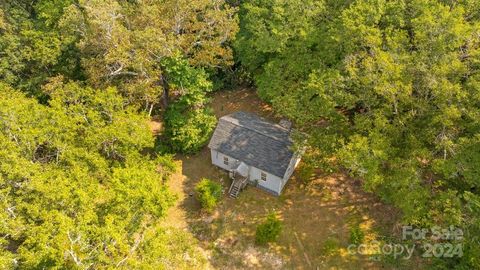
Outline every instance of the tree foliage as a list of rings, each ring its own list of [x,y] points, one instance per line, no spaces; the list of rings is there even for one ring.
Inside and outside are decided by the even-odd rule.
[[[20,1],[19,1],[13,0],[0,1],[0,80],[40,98],[46,98],[40,91],[40,87],[50,76],[63,75],[73,79],[83,79],[83,74],[80,68],[80,58],[75,44],[80,38],[78,32],[67,31],[62,17],[64,8],[73,4],[73,0]]]
[[[125,107],[125,101],[113,87],[101,91],[71,83],[64,84],[60,81],[53,81],[44,88],[51,97],[47,107],[4,85],[1,86],[0,113],[0,202],[2,206],[0,232],[2,236],[0,261],[8,265],[31,269],[50,268],[75,268],[141,267],[151,265],[165,265],[165,261],[176,264],[180,258],[150,250],[148,246],[169,250],[173,250],[165,239],[168,232],[158,226],[158,222],[175,198],[167,189],[165,182],[175,168],[170,156],[145,156],[141,154],[145,149],[153,147],[154,139],[146,126],[147,115],[137,113],[134,108]],[[194,255],[192,249],[186,252]]]
[[[277,217],[275,212],[270,212],[267,216],[264,222],[258,225],[256,230],[255,239],[257,244],[262,245],[266,244],[266,243],[275,241],[278,237],[280,234],[282,230],[282,225],[281,221]]]
[[[3,0],[0,4],[0,203],[5,211],[0,211],[0,264],[13,268],[58,268],[167,267],[181,261],[180,250],[195,257],[188,245],[175,241],[189,241],[183,234],[171,239],[171,233],[157,225],[174,198],[163,183],[174,168],[170,157],[149,155],[154,141],[146,125],[147,113],[164,113],[166,140],[174,151],[195,152],[207,142],[216,122],[208,106],[208,93],[213,89],[209,78],[219,79],[233,62],[232,43],[236,53],[238,75],[247,70],[257,86],[259,95],[279,113],[292,119],[306,137],[309,164],[342,168],[352,176],[362,179],[364,188],[401,209],[406,223],[421,226],[461,226],[466,233],[463,257],[442,260],[440,268],[479,269],[480,133],[480,8],[477,0],[413,0],[397,1],[375,0],[261,0],[237,1],[215,0],[180,1],[68,0]],[[265,225],[259,235],[279,230],[277,226]],[[182,267],[198,267],[200,259],[190,264],[183,262]],[[239,4],[239,26],[236,12]]]
[[[236,10],[222,0],[179,1],[67,0],[44,0],[40,1],[6,0],[0,2],[0,157],[0,203],[5,211],[0,211],[0,265],[13,268],[146,268],[198,268],[205,261],[199,257],[189,236],[160,226],[159,222],[175,198],[167,189],[165,181],[174,169],[171,156],[152,154],[154,140],[147,125],[148,113],[165,113],[168,139],[178,150],[192,151],[204,144],[215,123],[215,117],[208,111],[206,94],[212,87],[208,75],[232,64],[232,50],[228,46],[237,31]]]
[[[102,88],[115,85],[119,91],[129,102],[151,111],[159,102],[162,95],[166,103],[169,97],[169,81],[181,79],[166,76],[162,63],[165,59],[180,56],[188,61],[192,67],[206,68],[213,73],[232,64],[232,51],[229,45],[238,29],[235,9],[222,0],[176,1],[167,1],[73,0],[18,1],[7,0],[0,3],[0,51],[2,55],[0,62],[0,79],[9,84],[43,99],[49,98],[39,91],[41,85],[51,77],[62,75],[70,79],[87,81],[91,86]]]
[[[183,57],[194,67],[201,67],[213,69],[229,66],[232,61],[232,53],[228,44],[238,30],[234,10],[222,0],[177,1],[177,0],[133,2],[110,0],[108,1],[80,1],[80,5],[70,11],[78,15],[74,15],[71,24],[83,27],[81,31],[85,33],[78,45],[83,55],[82,63],[88,75],[89,81],[94,85],[104,85],[115,84],[131,102],[149,107],[158,103],[163,94],[165,107],[169,98],[169,84],[176,80],[180,80],[183,75],[174,74],[164,69],[163,62],[171,58]]]
[[[202,208],[209,212],[213,211],[216,206],[220,200],[222,196],[222,186],[219,184],[209,179],[204,178],[195,186],[195,190],[197,194],[197,199],[200,201]]]
[[[169,88],[177,97],[168,108],[165,114],[165,135],[169,144],[174,151],[183,152],[194,152],[198,150],[207,143],[214,128],[216,123],[216,118],[207,106],[207,101],[206,93],[211,91],[211,83],[207,80],[207,76],[203,70],[193,68],[185,60],[174,58],[163,62],[166,76],[173,78],[170,82]]]
[[[353,176],[363,179],[365,189],[377,194],[403,211],[405,222],[419,226],[448,225],[463,226],[477,219],[467,207],[466,194],[470,200],[478,200],[480,184],[478,140],[480,123],[479,114],[480,13],[475,1],[429,1],[423,0],[401,1],[370,0],[366,1],[254,1],[242,3],[240,10],[240,30],[235,44],[239,60],[253,74],[260,95],[278,111],[294,120],[299,128],[308,134],[309,153],[314,153],[319,164],[334,160]],[[478,256],[470,253],[457,261],[451,259],[449,266],[478,268]],[[473,231],[469,231],[466,242],[468,249],[477,250]]]

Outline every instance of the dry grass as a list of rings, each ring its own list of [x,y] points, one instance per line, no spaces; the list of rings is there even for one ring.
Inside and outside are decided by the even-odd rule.
[[[230,182],[225,172],[211,165],[209,149],[205,148],[199,154],[186,156],[177,155],[179,170],[172,178],[170,182],[171,189],[179,195],[179,200],[176,206],[171,209],[165,223],[171,226],[189,231],[197,238],[208,255],[210,268],[225,269],[384,269],[389,267],[365,257],[349,255],[346,248],[349,243],[349,226],[354,223],[359,224],[366,235],[367,240],[377,239],[382,233],[391,234],[396,226],[398,215],[394,209],[383,204],[377,199],[361,190],[359,183],[339,173],[326,176],[314,175],[309,183],[294,176],[288,183],[280,197],[275,197],[253,187],[249,187],[241,193],[238,199],[231,199],[225,193],[224,200],[212,215],[201,213],[200,205],[193,196],[194,185],[202,178],[206,177],[222,183],[226,192]],[[240,90],[232,92],[218,92],[212,98],[212,105],[218,117],[239,110],[253,112],[273,120],[278,120],[268,105],[260,101],[251,90]],[[257,224],[271,210],[277,211],[283,220],[283,230],[277,242],[265,247],[254,246],[254,235]]]

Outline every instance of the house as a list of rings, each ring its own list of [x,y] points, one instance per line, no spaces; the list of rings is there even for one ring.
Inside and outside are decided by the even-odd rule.
[[[208,146],[211,150],[211,158],[214,165],[229,171],[229,175],[233,180],[229,192],[232,197],[237,197],[240,190],[250,183],[275,195],[280,195],[282,190],[298,164],[300,160],[300,155],[292,150],[293,143],[290,137],[290,128],[287,122],[284,121],[282,125],[271,123],[253,114],[244,112],[236,112],[220,118],[216,128]]]

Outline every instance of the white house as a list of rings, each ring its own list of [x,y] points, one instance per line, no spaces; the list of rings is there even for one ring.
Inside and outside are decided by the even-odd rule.
[[[293,144],[290,138],[290,127],[271,123],[253,114],[242,112],[237,112],[220,118],[209,144],[213,164],[230,172],[230,176],[234,179],[229,191],[232,197],[236,197],[241,189],[248,183],[252,184],[276,195],[280,195],[281,191],[292,174],[300,159],[300,155],[293,152],[292,147]]]

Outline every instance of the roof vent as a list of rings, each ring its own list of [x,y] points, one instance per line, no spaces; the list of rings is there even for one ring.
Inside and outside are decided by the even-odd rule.
[[[292,125],[292,124],[289,120],[285,119],[281,119],[283,120],[280,120],[279,125],[288,130],[290,130]]]

